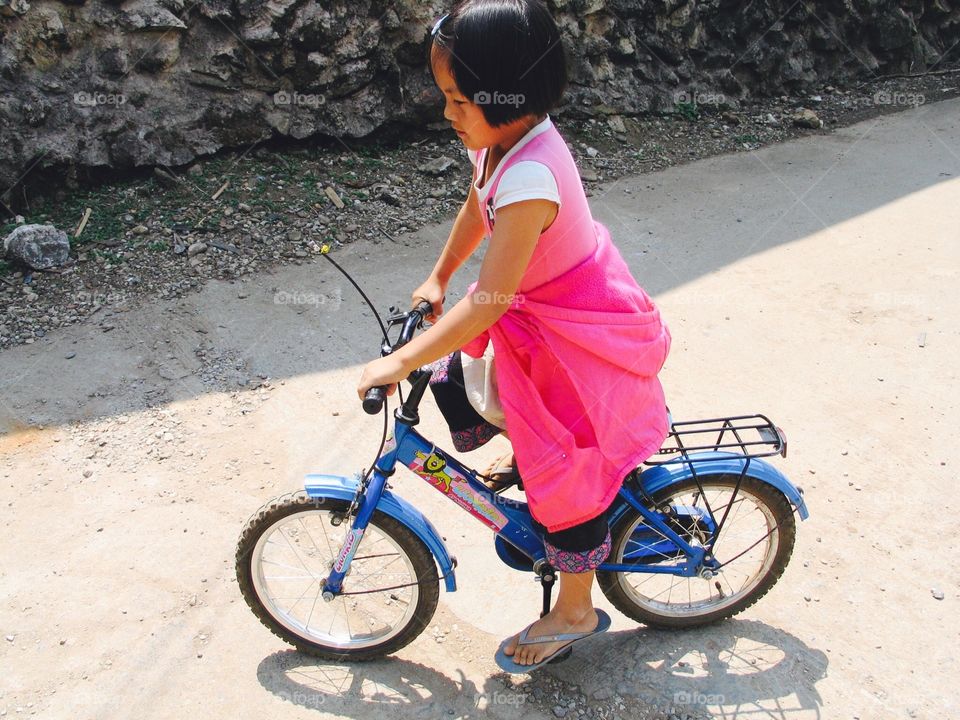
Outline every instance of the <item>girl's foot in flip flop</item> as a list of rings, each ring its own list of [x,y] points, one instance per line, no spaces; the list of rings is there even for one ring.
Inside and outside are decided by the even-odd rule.
[[[481,478],[481,481],[492,491],[497,492],[511,486],[516,483],[519,478],[519,474],[514,465],[514,457],[512,451],[498,458],[487,467],[483,474],[490,477],[490,479]]]
[[[503,668],[511,664],[511,671],[522,672],[521,668],[527,667],[531,670],[562,653],[565,648],[581,639],[607,630],[610,625],[610,618],[604,611],[592,609],[578,617],[565,617],[553,610],[535,622],[519,634],[512,637],[501,646],[502,654],[506,656],[505,661],[499,662]],[[530,643],[537,637],[562,636],[553,641]],[[524,641],[520,642],[523,635]]]

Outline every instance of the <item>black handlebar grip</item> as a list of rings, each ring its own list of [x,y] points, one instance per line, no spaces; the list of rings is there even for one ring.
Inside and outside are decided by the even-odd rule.
[[[362,403],[363,408],[366,413],[373,415],[377,414],[382,411],[386,396],[386,386],[376,386],[368,389],[365,394]],[[422,318],[433,312],[433,304],[426,300],[421,300],[413,310],[419,312]],[[412,318],[408,317],[404,324],[404,328],[401,334],[402,342],[408,341],[409,337],[403,338],[404,333],[411,336],[415,327],[411,322]]]
[[[386,395],[384,386],[376,386],[368,389],[365,394],[362,405],[365,412],[372,415],[378,414],[382,410]]]

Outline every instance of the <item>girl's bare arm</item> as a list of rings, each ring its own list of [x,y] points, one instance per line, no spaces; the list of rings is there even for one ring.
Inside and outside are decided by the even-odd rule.
[[[456,350],[491,326],[512,304],[514,295],[533,254],[538,239],[549,216],[557,204],[545,199],[530,199],[505,206],[498,211],[497,222],[482,264],[474,293],[462,299],[433,325],[387,358],[402,364],[399,377],[405,377],[412,370]]]
[[[482,241],[484,236],[484,229],[475,189],[472,182],[467,199],[459,211],[446,244],[440,255],[432,273],[437,280],[446,285],[454,273],[476,249]]]

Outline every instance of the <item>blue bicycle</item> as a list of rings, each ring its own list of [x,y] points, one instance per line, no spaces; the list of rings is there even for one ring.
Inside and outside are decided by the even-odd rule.
[[[431,521],[391,489],[397,465],[404,465],[494,532],[496,553],[511,568],[535,573],[543,587],[543,612],[548,611],[556,571],[547,563],[541,535],[535,529],[525,502],[488,489],[482,477],[417,432],[418,408],[432,371],[420,368],[408,377],[412,390],[394,414],[393,433],[388,433],[388,413],[384,411],[384,437],[372,468],[350,476],[308,474],[304,489],[269,501],[252,516],[241,533],[236,556],[237,579],[246,602],[266,627],[302,652],[332,660],[366,660],[392,653],[414,640],[429,624],[437,606],[441,579],[447,591],[456,591],[455,562]],[[788,562],[795,542],[795,512],[805,519],[808,515],[801,491],[762,457],[787,453],[784,433],[762,414],[672,423],[670,435],[658,453],[628,474],[609,512],[612,552],[597,572],[598,584],[611,603],[628,617],[651,626],[682,628],[704,624],[734,615],[756,602],[777,582]],[[386,327],[381,353],[392,352],[410,340],[432,308],[425,301],[407,313],[392,312],[388,327],[402,326],[397,341],[391,345]],[[384,410],[384,388],[372,388],[363,402],[368,413]]]

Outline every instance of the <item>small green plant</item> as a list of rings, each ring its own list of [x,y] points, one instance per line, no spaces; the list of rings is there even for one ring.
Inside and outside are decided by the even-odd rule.
[[[167,249],[167,245],[165,242],[157,240],[149,243],[147,247],[151,250],[157,252],[161,252]]]
[[[735,136],[735,140],[740,143],[747,143],[752,144],[761,142],[758,136],[751,134],[743,134],[741,135]]]
[[[380,152],[379,146],[374,145],[369,146],[362,146],[356,149],[356,154],[369,159],[379,160]]]
[[[696,102],[676,102],[675,105],[676,112],[683,118],[691,122],[696,120],[700,117],[699,109]]]

